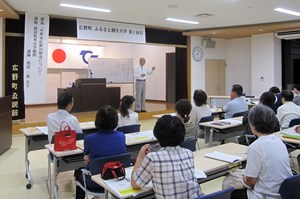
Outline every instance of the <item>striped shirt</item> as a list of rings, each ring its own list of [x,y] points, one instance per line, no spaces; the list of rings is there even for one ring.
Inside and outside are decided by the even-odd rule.
[[[196,126],[192,123],[190,122],[188,122],[184,124],[186,133],[185,134],[185,138],[184,140],[190,139],[194,139],[197,138],[197,134],[198,130]]]
[[[195,176],[194,161],[193,153],[189,150],[177,146],[175,147],[164,147],[159,150],[160,151],[148,153],[143,160],[141,165],[135,173],[133,177],[135,181],[138,186],[143,187],[149,183],[152,180],[154,192],[157,199],[182,199],[195,198],[201,196],[202,192],[198,184]]]

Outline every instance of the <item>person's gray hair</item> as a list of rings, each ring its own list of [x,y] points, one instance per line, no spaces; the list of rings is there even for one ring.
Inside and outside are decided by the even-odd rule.
[[[276,125],[276,116],[273,110],[270,108],[266,106],[262,105],[257,105],[253,107],[252,107],[249,112],[248,119],[250,125],[255,128],[256,131],[263,134],[272,134]]]

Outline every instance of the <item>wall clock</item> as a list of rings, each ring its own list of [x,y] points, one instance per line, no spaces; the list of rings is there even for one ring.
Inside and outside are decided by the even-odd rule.
[[[192,55],[194,60],[198,62],[202,60],[203,56],[203,50],[198,46],[197,46],[193,48]]]

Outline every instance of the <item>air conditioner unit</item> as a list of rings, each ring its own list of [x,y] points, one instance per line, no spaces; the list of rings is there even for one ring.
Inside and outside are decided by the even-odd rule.
[[[299,39],[300,37],[300,30],[289,30],[285,31],[279,31],[275,33],[275,36],[278,38],[286,40],[297,39]]]

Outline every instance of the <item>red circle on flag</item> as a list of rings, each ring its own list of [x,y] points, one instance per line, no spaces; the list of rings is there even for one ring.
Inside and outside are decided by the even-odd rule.
[[[52,54],[52,58],[56,63],[60,63],[64,62],[66,58],[66,54],[64,50],[60,49],[55,49],[57,50],[54,50]]]

